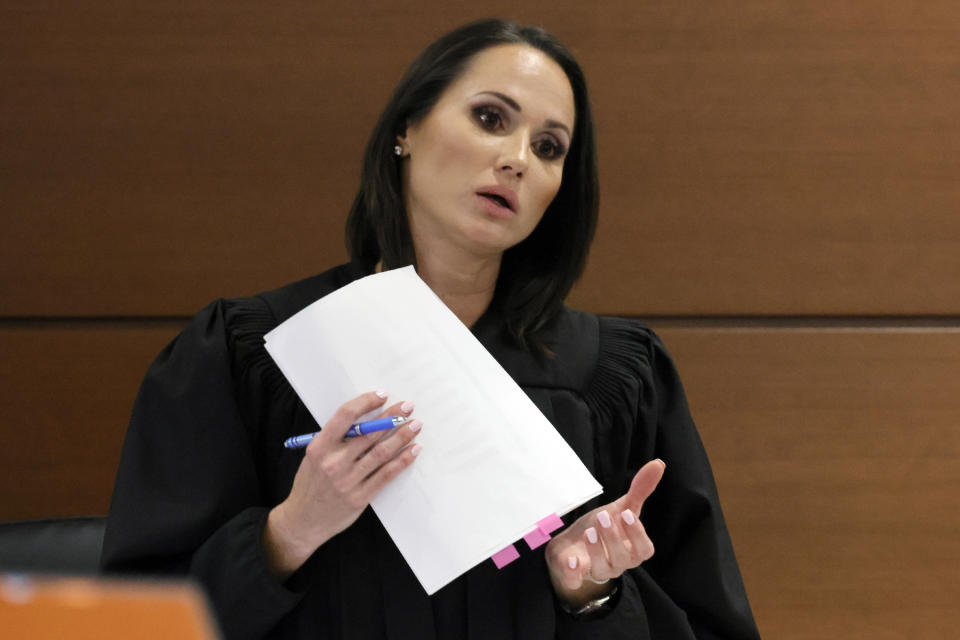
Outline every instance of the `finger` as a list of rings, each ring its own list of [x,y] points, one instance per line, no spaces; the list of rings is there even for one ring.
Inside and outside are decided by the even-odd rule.
[[[662,478],[665,468],[665,463],[658,458],[647,463],[635,474],[628,492],[611,505],[614,513],[618,513],[625,509],[631,509],[635,514],[639,514],[645,501],[652,493]]]
[[[604,509],[598,512],[596,516],[597,528],[613,573],[618,575],[624,570],[635,565],[631,558],[632,544],[629,539],[625,537],[621,530],[620,522],[613,518],[608,511]]]
[[[374,473],[381,467],[387,464],[418,435],[422,427],[422,421],[415,419],[411,422],[397,428],[393,437],[381,439],[356,461],[350,475],[355,482],[359,484],[366,478]]]
[[[561,581],[565,587],[572,590],[578,589],[582,586],[585,573],[585,567],[589,566],[589,562],[586,556],[582,559],[578,554],[572,552],[563,558],[562,575]]]
[[[328,443],[341,442],[351,425],[361,417],[383,405],[387,398],[388,393],[381,391],[375,391],[362,394],[340,406],[334,414],[326,423],[321,430],[319,436],[315,438],[313,442],[319,441]]]
[[[409,417],[412,413],[415,406],[413,402],[409,401],[405,401],[401,402],[398,402],[392,405],[380,413],[379,418],[391,416],[398,416]]]
[[[584,539],[589,559],[589,565],[584,568],[583,576],[592,576],[593,580],[600,581],[607,579],[610,574],[610,566],[606,556],[602,542],[597,531],[596,527],[592,526],[586,529],[584,533]]]
[[[379,491],[413,463],[422,450],[422,445],[417,443],[404,449],[388,462],[382,465],[372,474],[364,480],[361,489],[361,496],[365,503],[372,501]]]
[[[365,454],[382,439],[388,437],[394,433],[394,429],[375,432],[347,439],[347,454],[352,456],[350,460],[356,460]],[[393,404],[378,415],[378,418],[399,416],[409,419],[414,409],[414,404],[410,400]]]
[[[631,510],[626,510],[620,515],[623,522],[623,530],[626,535],[626,540],[632,545],[631,556],[631,566],[638,566],[639,564],[648,560],[654,555],[654,546],[645,529],[640,520],[636,518]]]

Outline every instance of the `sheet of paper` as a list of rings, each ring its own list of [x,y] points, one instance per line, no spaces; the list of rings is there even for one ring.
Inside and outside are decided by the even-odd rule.
[[[364,392],[382,388],[391,394],[387,404],[408,399],[416,404],[414,415],[425,423],[417,440],[424,448],[418,459],[379,494],[371,505],[428,594],[432,593],[532,530],[538,521],[552,513],[562,515],[602,492],[599,484],[540,411],[460,321],[409,267],[365,277],[320,299],[265,335],[266,348],[318,423],[323,425],[342,403]]]

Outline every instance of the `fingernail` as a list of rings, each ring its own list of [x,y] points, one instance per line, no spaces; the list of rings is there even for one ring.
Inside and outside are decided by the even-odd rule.
[[[661,459],[657,458],[656,460],[661,464],[664,469],[665,469],[666,465],[665,462]]]
[[[388,397],[388,393],[385,391],[381,390],[377,390],[376,392],[375,390],[375,395],[382,399],[386,399]]]
[[[410,401],[405,401],[401,406],[401,412],[405,414],[410,414],[414,408],[414,404]]]
[[[423,446],[421,444],[417,443],[411,448],[411,454],[415,457],[419,455],[422,450]]]
[[[621,516],[624,521],[627,525],[633,525],[635,521],[635,517],[632,511],[629,509],[622,512]]]
[[[588,539],[591,544],[595,544],[597,541],[597,533],[595,527],[589,527],[586,531],[586,535]]]
[[[577,558],[574,556],[572,556],[568,558],[568,565],[570,569],[575,569],[577,566]]]
[[[414,419],[409,425],[409,430],[415,433],[419,431],[423,425],[422,421],[418,419]]]
[[[605,510],[603,510],[597,514],[597,518],[603,528],[610,528],[612,523],[609,513]]]

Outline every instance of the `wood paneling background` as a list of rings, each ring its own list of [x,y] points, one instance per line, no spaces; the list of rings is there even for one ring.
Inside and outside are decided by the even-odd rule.
[[[603,217],[589,271],[574,301],[582,307],[625,314],[955,314],[960,292],[960,188],[955,178],[960,170],[960,17],[955,2],[696,1],[692,2],[532,3],[519,12],[506,3],[486,3],[482,9],[451,8],[447,3],[369,4],[222,2],[199,3],[165,0],[158,3],[5,3],[0,10],[0,68],[4,89],[0,104],[0,195],[6,220],[0,242],[0,299],[7,315],[189,314],[216,296],[264,290],[343,259],[342,220],[353,195],[362,147],[377,115],[408,61],[437,34],[468,18],[499,12],[545,23],[579,53],[594,92],[603,178]]]
[[[957,427],[960,404],[960,330],[908,328],[665,328],[660,329],[683,373],[691,406],[712,461],[725,511],[761,632],[768,638],[949,638],[957,635],[960,555],[960,440]]]
[[[469,19],[495,14],[544,25],[576,51],[590,81],[598,131],[602,186],[601,223],[588,270],[570,303],[592,311],[650,318],[677,358],[713,465],[761,633],[775,638],[953,638],[958,626],[960,464],[960,8],[955,2],[654,1],[486,3],[258,2],[248,1],[115,3],[93,0],[81,5],[44,1],[0,3],[0,464],[0,519],[105,512],[130,407],[144,368],[193,312],[215,297],[254,293],[324,269],[343,260],[342,222],[352,197],[365,138],[406,64],[435,36]]]

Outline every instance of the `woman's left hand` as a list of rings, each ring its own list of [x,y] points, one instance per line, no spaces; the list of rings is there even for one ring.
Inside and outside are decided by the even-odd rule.
[[[637,566],[653,556],[654,547],[638,517],[644,502],[657,486],[664,472],[665,464],[658,459],[647,463],[636,474],[627,493],[611,503],[597,508],[581,517],[549,542],[546,551],[546,558],[552,584],[558,596],[575,607],[598,598],[611,590],[606,581],[618,577],[626,570]]]

